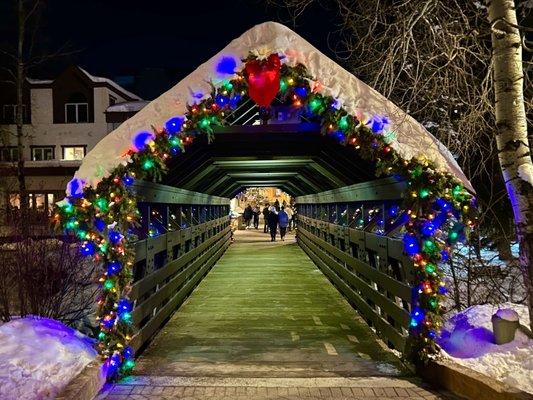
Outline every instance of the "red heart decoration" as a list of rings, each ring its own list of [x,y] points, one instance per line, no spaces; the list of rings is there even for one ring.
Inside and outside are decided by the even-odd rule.
[[[276,54],[272,54],[265,60],[252,60],[246,63],[245,70],[249,87],[248,94],[259,106],[264,107],[269,106],[279,91],[281,62],[279,56]]]

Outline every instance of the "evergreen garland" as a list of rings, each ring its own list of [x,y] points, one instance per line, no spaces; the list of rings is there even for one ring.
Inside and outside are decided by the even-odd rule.
[[[129,154],[131,162],[117,167],[94,188],[85,187],[75,179],[70,184],[70,195],[56,210],[54,221],[59,230],[76,236],[81,240],[80,251],[102,266],[101,295],[98,301],[98,319],[100,323],[98,338],[98,350],[105,363],[109,380],[130,373],[135,364],[133,350],[129,345],[134,335],[133,305],[129,298],[131,287],[135,236],[132,232],[139,224],[139,214],[134,193],[129,188],[135,180],[160,180],[166,169],[167,160],[183,151],[199,135],[206,134],[210,142],[214,137],[213,127],[223,125],[225,117],[243,101],[247,93],[246,76],[238,71],[233,78],[225,81],[218,87],[213,85],[210,95],[199,103],[188,106],[185,116],[169,119],[162,128],[137,134]],[[335,98],[320,93],[320,86],[308,73],[304,65],[289,66],[285,64],[281,67],[279,100],[301,109],[303,114],[321,120],[321,130],[324,135],[331,135],[344,145],[351,147],[364,159],[375,163],[378,177],[394,175],[407,181],[408,186],[402,205],[406,233],[403,238],[406,252],[412,257],[415,268],[415,277],[407,354],[415,362],[426,360],[439,351],[435,340],[442,322],[441,300],[445,292],[443,277],[438,264],[448,258],[454,243],[465,239],[468,229],[475,224],[475,200],[449,172],[437,172],[434,164],[422,156],[404,161],[390,145],[395,135],[387,130],[387,119],[376,115],[370,121],[361,121],[339,106]],[[256,58],[250,55],[244,62]]]

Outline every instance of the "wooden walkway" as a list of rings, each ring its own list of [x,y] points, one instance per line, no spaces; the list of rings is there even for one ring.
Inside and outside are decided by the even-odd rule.
[[[109,388],[101,395],[101,399],[147,398],[233,399],[258,398],[399,398],[445,398],[418,386],[393,353],[384,348],[372,331],[297,245],[294,236],[288,235],[285,242],[270,243],[268,235],[254,231],[237,232],[235,242],[138,359],[135,376]]]

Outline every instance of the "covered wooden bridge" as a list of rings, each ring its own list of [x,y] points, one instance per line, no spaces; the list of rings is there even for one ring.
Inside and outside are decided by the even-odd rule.
[[[130,371],[136,357],[135,379],[116,386],[124,395],[152,388],[187,387],[187,377],[236,378],[332,378],[374,377],[377,381],[334,381],[321,386],[353,387],[360,387],[363,395],[398,397],[404,392],[421,398],[432,395],[404,378],[411,376],[390,349],[404,352],[409,335],[432,342],[438,327],[435,305],[441,288],[435,266],[452,242],[433,238],[434,231],[449,229],[461,236],[472,187],[445,147],[406,114],[323,55],[295,33],[278,24],[266,23],[253,28],[103,140],[86,158],[69,189],[70,205],[90,200],[88,223],[102,219],[108,225],[103,241],[97,231],[81,248],[89,255],[100,252],[108,268],[103,278],[102,325],[100,348],[111,370]],[[229,214],[230,199],[247,187],[278,187],[295,197],[298,225],[285,242],[272,243],[260,232],[236,232],[233,242]],[[270,89],[261,81],[254,96],[254,78],[268,71],[277,73],[276,90],[265,109],[261,95]],[[253,49],[266,49],[272,54],[265,60],[251,55],[244,63],[244,74],[237,73],[239,64]],[[283,383],[257,384],[239,382],[260,397],[259,387],[285,387]],[[205,79],[214,71],[231,76],[212,86]],[[254,398],[244,393],[222,393],[216,398]],[[159,180],[153,170],[162,162],[169,168]],[[312,391],[308,382],[299,381],[289,387]],[[128,199],[138,211],[133,217],[124,201]],[[121,273],[131,266],[131,283]],[[422,185],[439,181],[439,190]],[[415,269],[425,267],[423,278]],[[152,126],[156,133],[142,131]],[[462,214],[451,210],[462,206]],[[222,387],[240,386],[225,382]],[[187,118],[173,117],[183,112]],[[127,225],[134,218],[138,225]],[[135,241],[126,241],[134,233]]]

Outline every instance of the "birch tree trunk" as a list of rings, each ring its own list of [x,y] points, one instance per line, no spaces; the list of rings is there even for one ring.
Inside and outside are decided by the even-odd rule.
[[[520,246],[519,263],[524,275],[525,284],[528,291],[528,301],[531,327],[533,330],[533,166],[529,147],[523,89],[524,79],[523,75],[521,39],[517,19],[515,5],[513,0],[488,0],[488,16],[492,29],[492,59],[495,93],[496,138],[500,164],[508,195],[513,211],[517,237]]]

